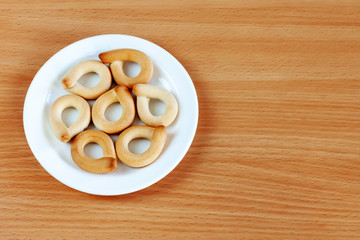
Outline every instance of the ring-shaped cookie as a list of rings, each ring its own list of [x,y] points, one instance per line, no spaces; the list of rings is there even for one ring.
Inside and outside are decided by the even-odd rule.
[[[162,88],[155,86],[147,84],[137,84],[133,86],[133,92],[137,97],[137,108],[138,114],[141,120],[146,124],[152,126],[158,126],[162,125],[167,126],[173,122],[176,117],[178,110],[178,104],[176,99],[173,94]],[[149,103],[151,98],[157,99],[161,101],[165,104],[165,110],[163,114],[158,116],[154,116],[151,112],[149,107]]]
[[[103,63],[110,63],[110,68],[115,81],[118,85],[123,84],[130,88],[135,84],[142,83],[144,84],[150,81],[153,73],[153,65],[151,61],[148,56],[144,53],[140,51],[132,49],[118,49],[102,53],[98,56]],[[126,76],[123,70],[123,66],[125,61],[130,61],[135,62],[140,65],[141,70],[139,74],[135,77],[129,78],[131,77]]]
[[[72,95],[65,95],[57,99],[52,105],[49,112],[49,116],[50,126],[53,132],[58,139],[63,142],[67,142],[73,137],[88,127],[91,117],[90,111],[90,107],[87,101],[81,97],[76,95],[70,94]],[[62,118],[62,113],[65,109],[70,107],[73,107],[78,110],[79,114],[77,121],[68,127],[63,123]]]
[[[121,131],[131,125],[134,120],[135,116],[135,106],[134,101],[131,94],[126,86],[120,85],[110,90],[99,97],[95,102],[92,109],[92,119],[95,126],[99,129],[105,132],[110,134],[117,133]],[[114,121],[110,121],[106,119],[105,114],[107,107],[116,102],[120,102],[122,109],[122,115],[118,120]]]
[[[80,96],[86,99],[95,99],[105,92],[110,88],[112,79],[110,71],[108,67],[104,64],[99,61],[95,60],[88,60],[80,63],[73,67],[66,75],[62,80],[63,88],[72,93]],[[89,88],[84,86],[80,83],[78,81],[82,76],[86,74],[93,72],[99,75],[100,80],[98,84],[94,87]]]
[[[123,131],[119,136],[116,142],[116,152],[119,159],[125,164],[131,167],[143,167],[150,164],[156,160],[162,151],[164,147],[166,140],[166,129],[164,126],[152,127],[140,125],[132,126]],[[145,138],[151,141],[149,148],[144,152],[140,154],[135,154],[129,151],[128,145],[131,141],[137,138]]]
[[[74,162],[82,169],[89,172],[96,173],[107,173],[112,171],[117,168],[117,162],[116,155],[113,142],[111,138],[105,133],[101,131],[92,129],[93,130],[87,130],[81,133],[75,137],[71,145],[71,155]],[[89,143],[97,143],[102,148],[103,152],[103,158],[95,159],[87,156],[84,152],[84,147]]]

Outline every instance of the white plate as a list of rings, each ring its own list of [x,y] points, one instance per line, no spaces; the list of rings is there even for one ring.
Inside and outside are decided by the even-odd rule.
[[[188,150],[195,135],[198,119],[198,104],[196,92],[191,79],[185,69],[172,55],[162,48],[146,40],[131,36],[114,34],[96,36],[81,40],[66,47],[57,53],[44,64],[33,79],[27,93],[24,106],[23,119],[25,134],[29,145],[34,155],[41,165],[56,179],[68,186],[83,192],[99,195],[118,195],[125,194],[143,189],[157,182],[173,170],[180,162]],[[59,97],[68,93],[62,88],[60,82],[65,73],[76,64],[87,59],[98,59],[98,53],[120,48],[130,48],[140,50],[149,56],[154,66],[154,74],[149,84],[161,86],[174,94],[179,104],[179,111],[176,119],[167,129],[167,140],[163,151],[157,160],[149,166],[142,168],[130,168],[119,162],[119,167],[115,171],[105,174],[93,174],[82,170],[72,161],[70,153],[70,143],[63,143],[56,139],[49,127],[48,114],[51,104]],[[139,67],[134,65],[129,70],[132,75]],[[147,144],[140,144],[140,148],[144,148]],[[112,136],[115,141],[117,136]]]

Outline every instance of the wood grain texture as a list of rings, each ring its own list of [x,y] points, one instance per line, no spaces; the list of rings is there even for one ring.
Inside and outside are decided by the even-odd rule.
[[[0,88],[0,239],[327,239],[360,239],[360,1],[193,1],[65,1],[2,1],[0,5],[1,71]],[[71,43],[87,37],[107,33],[116,33],[132,35],[147,39],[163,47],[175,56],[187,69],[197,89],[200,111],[198,130],[191,148],[179,166],[165,178],[151,187],[129,195],[112,197],[93,196],[70,189],[53,178],[38,163],[28,147],[23,130],[22,119],[23,104],[28,87],[39,68],[56,52]]]

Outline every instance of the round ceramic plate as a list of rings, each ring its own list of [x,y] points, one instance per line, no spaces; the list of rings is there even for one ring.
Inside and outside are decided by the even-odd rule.
[[[198,119],[198,104],[196,92],[191,79],[185,69],[172,55],[162,48],[146,40],[131,36],[114,34],[96,36],[84,39],[67,46],[52,57],[43,65],[34,78],[27,92],[24,106],[23,119],[25,134],[29,145],[34,155],[41,165],[54,177],[65,185],[83,192],[99,195],[119,195],[129,193],[143,189],[155,183],[164,177],[176,167],[189,149],[196,131]],[[96,174],[87,172],[79,168],[72,160],[70,152],[71,143],[62,143],[55,137],[50,128],[48,116],[50,106],[59,97],[69,93],[62,88],[61,81],[66,72],[79,62],[90,59],[98,60],[98,55],[103,52],[121,48],[127,48],[140,50],[149,56],[154,66],[154,74],[149,84],[156,85],[169,90],[176,98],[179,105],[179,111],[175,120],[167,129],[167,138],[165,146],[161,154],[155,162],[143,168],[134,168],[128,167],[119,161],[118,169],[110,173],[104,174]],[[138,153],[145,151],[149,143],[140,140],[131,144],[130,148],[133,152]],[[99,157],[103,154],[101,148],[96,145],[85,150],[91,156]],[[137,64],[128,64],[125,70],[131,77],[140,71]],[[160,114],[163,110],[162,104],[155,101],[150,107],[155,114]],[[115,105],[113,112],[107,113],[110,119],[121,115],[121,107]],[[87,75],[83,81],[90,86],[92,81],[96,83],[96,76]],[[63,115],[64,122],[73,122],[75,113],[70,111],[67,117]],[[142,124],[137,118],[133,125]],[[112,135],[113,140],[116,141],[117,135]]]

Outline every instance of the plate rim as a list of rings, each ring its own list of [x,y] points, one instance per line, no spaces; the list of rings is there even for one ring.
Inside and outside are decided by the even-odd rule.
[[[69,187],[78,191],[94,195],[113,196],[128,194],[134,192],[144,189],[158,182],[166,176],[175,169],[178,164],[182,161],[186,154],[188,152],[193,141],[197,130],[199,114],[199,109],[198,98],[194,84],[190,76],[182,64],[171,54],[166,50],[158,45],[145,39],[134,36],[121,34],[105,34],[101,35],[97,35],[81,39],[70,44],[64,47],[51,56],[39,69],[33,78],[27,90],[24,102],[23,109],[23,126],[26,139],[31,151],[35,158],[40,164],[50,175],[63,184]],[[164,171],[156,177],[152,179],[153,181],[149,183],[145,182],[133,190],[113,193],[101,193],[94,191],[89,191],[85,189],[80,189],[73,186],[68,183],[64,182],[63,179],[59,179],[53,172],[53,171],[46,166],[38,159],[39,155],[34,149],[33,142],[31,141],[31,137],[28,129],[29,121],[27,117],[29,112],[31,108],[29,105],[29,100],[32,95],[33,89],[36,83],[40,81],[41,78],[39,76],[52,59],[59,55],[64,51],[81,43],[81,42],[92,41],[92,39],[101,38],[113,38],[117,38],[121,37],[124,38],[135,39],[146,42],[151,45],[161,50],[173,59],[174,63],[176,63],[179,68],[186,75],[188,79],[188,83],[191,87],[192,95],[195,101],[193,105],[196,114],[194,118],[195,122],[191,131],[191,138],[184,147],[182,153],[178,158],[179,160],[174,162]]]

